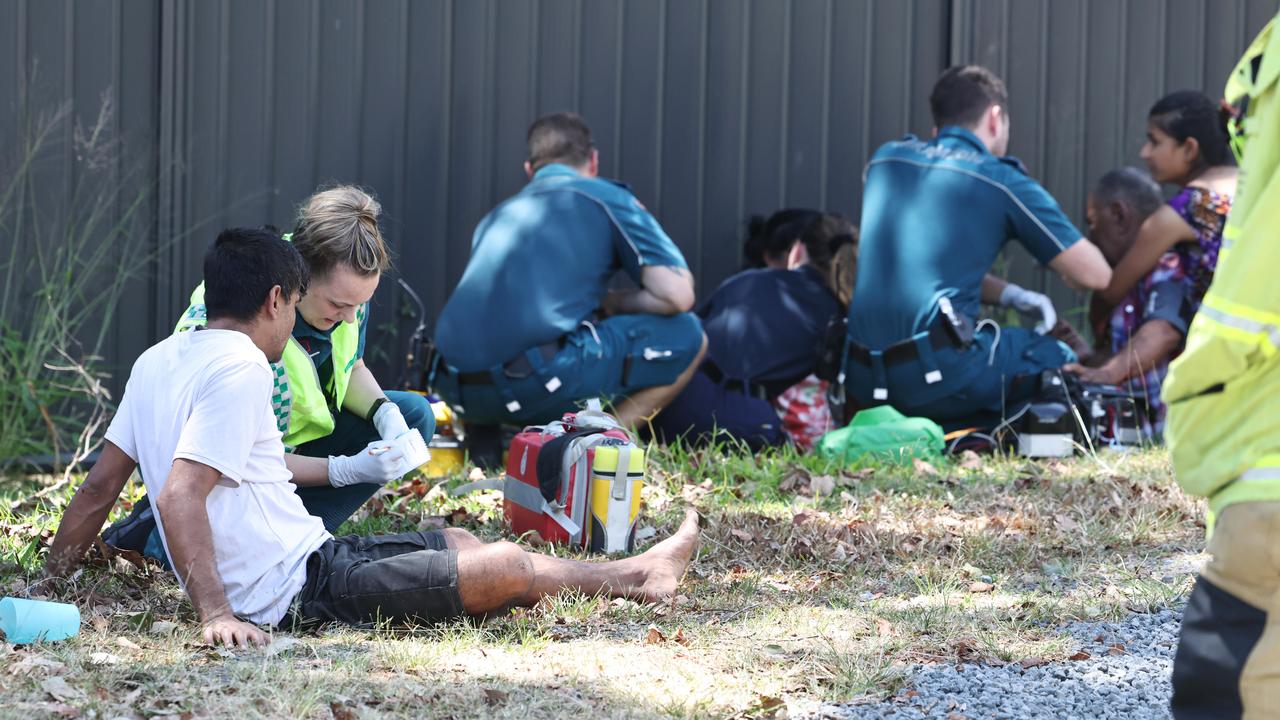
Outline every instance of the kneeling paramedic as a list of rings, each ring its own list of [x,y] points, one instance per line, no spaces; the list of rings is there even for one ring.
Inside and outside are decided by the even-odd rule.
[[[380,206],[367,192],[352,186],[340,186],[314,193],[300,208],[295,231],[284,239],[292,241],[309,267],[311,290],[297,305],[297,321],[280,360],[273,365],[272,407],[288,453],[284,459],[307,511],[321,520],[326,530],[332,533],[385,483],[401,478],[407,469],[399,465],[400,453],[382,446],[415,427],[429,441],[434,432],[435,417],[426,398],[410,392],[384,391],[363,361],[369,304],[382,274],[389,268],[389,253],[378,226]],[[141,550],[158,559],[165,559],[149,502],[144,498],[130,517],[106,531],[107,542],[118,547]],[[206,325],[203,283],[192,292],[191,303],[176,325],[175,332],[188,332]]]
[[[625,426],[642,424],[680,391],[689,380],[704,352],[705,340],[698,318],[689,312],[695,302],[692,277],[680,251],[649,212],[625,186],[597,177],[599,160],[586,125],[576,114],[560,113],[537,119],[528,133],[527,187],[483,217],[475,231],[469,263],[438,321],[435,339],[442,360],[435,366],[434,387],[455,406],[470,428],[508,423],[533,424],[554,420],[582,400],[598,396],[613,400],[613,412]],[[640,288],[608,291],[608,283],[621,268]]]
[[[889,404],[905,414],[927,417],[947,427],[998,421],[1002,414],[1015,412],[1036,392],[1039,373],[1075,359],[1063,343],[1043,335],[1057,322],[1052,303],[1045,297],[987,274],[1007,240],[1015,239],[1074,286],[1097,289],[1106,286],[1111,271],[1098,249],[1082,237],[1049,194],[1029,176],[1018,160],[1004,157],[1009,137],[1008,102],[1003,82],[984,67],[970,66],[948,69],[937,82],[930,97],[937,135],[929,142],[912,136],[880,146],[866,168],[858,274],[848,318],[845,387],[861,407]],[[980,328],[974,326],[981,302],[1010,307],[1038,317],[1037,333],[987,322]]]

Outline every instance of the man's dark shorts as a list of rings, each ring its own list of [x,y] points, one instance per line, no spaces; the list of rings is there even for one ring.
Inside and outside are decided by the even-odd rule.
[[[292,622],[304,625],[327,622],[340,622],[356,626],[368,626],[387,621],[397,624],[438,621],[462,615],[464,611],[458,588],[457,551],[448,548],[443,533],[431,531],[379,536],[343,536],[327,540],[308,560],[306,581],[291,610]]]

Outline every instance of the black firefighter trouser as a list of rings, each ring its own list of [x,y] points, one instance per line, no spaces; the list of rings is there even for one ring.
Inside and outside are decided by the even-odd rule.
[[[1195,718],[1280,718],[1280,502],[1256,502],[1231,505],[1220,512],[1207,548],[1212,557],[1198,579],[1187,604],[1173,671],[1172,713],[1179,720]]]

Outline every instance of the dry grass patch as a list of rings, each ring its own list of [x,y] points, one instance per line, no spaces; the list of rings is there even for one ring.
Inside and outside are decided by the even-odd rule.
[[[241,717],[556,717],[585,712],[612,717],[769,716],[785,703],[794,709],[891,693],[901,687],[908,664],[965,661],[997,664],[1063,658],[1075,651],[1056,627],[1070,620],[1115,618],[1180,602],[1189,588],[1202,544],[1201,508],[1176,490],[1163,451],[1039,463],[1013,458],[962,458],[955,462],[843,469],[789,453],[756,457],[727,447],[695,452],[663,447],[655,452],[651,482],[646,489],[647,519],[665,537],[690,503],[704,515],[704,544],[675,604],[659,607],[568,594],[487,622],[458,622],[408,630],[359,631],[333,627],[315,635],[281,636],[268,652],[235,653],[198,646],[191,610],[170,576],[119,558],[100,558],[70,582],[35,583],[39,556],[67,494],[56,495],[20,517],[0,511],[0,586],[6,594],[60,597],[80,604],[86,628],[74,641],[20,649],[0,646],[5,709],[29,716],[149,717],[155,715]],[[418,483],[386,493],[347,529],[364,534],[454,524],[488,538],[504,537],[497,492],[457,499]]]

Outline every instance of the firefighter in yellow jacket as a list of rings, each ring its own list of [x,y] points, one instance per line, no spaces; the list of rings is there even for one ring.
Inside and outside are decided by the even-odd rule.
[[[1189,331],[1185,352],[1173,364],[1162,392],[1169,409],[1167,435],[1179,484],[1189,493],[1209,499],[1209,559],[1188,601],[1174,667],[1172,708],[1175,718],[1280,717],[1280,285],[1274,278],[1280,263],[1280,110],[1276,95],[1280,66],[1280,36],[1274,18],[1250,47],[1228,81],[1226,99],[1240,112],[1233,122],[1234,146],[1241,160],[1240,186],[1227,224],[1215,278]]]

